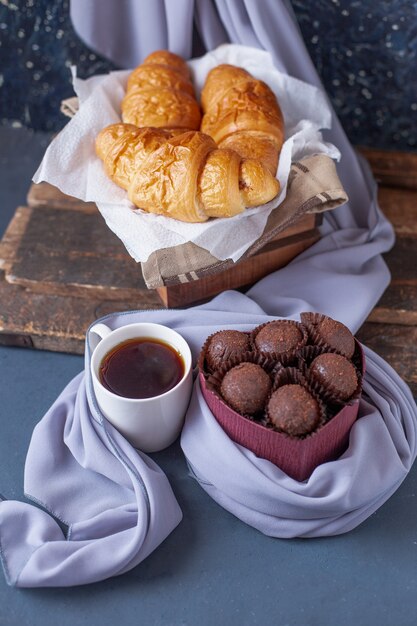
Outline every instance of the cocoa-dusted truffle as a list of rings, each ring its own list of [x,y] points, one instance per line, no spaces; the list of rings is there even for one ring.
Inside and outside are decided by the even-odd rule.
[[[289,352],[297,348],[304,337],[297,325],[278,320],[273,322],[268,323],[255,335],[255,344],[259,351],[265,354],[275,353],[280,354]]]
[[[353,365],[348,359],[341,355],[332,353],[325,353],[316,357],[310,365],[310,373],[324,386],[330,386],[337,394],[341,400],[347,400],[355,391],[358,385],[358,377],[355,369]]]
[[[220,386],[220,392],[225,401],[236,411],[241,414],[253,416],[263,410],[272,386],[271,379],[264,369],[258,364],[247,362],[243,362],[229,370],[225,375]]]
[[[250,339],[248,334],[235,330],[224,330],[216,333],[210,338],[206,352],[206,361],[209,367],[212,371],[216,370],[231,358],[242,357],[246,352],[250,350]]]
[[[310,433],[318,426],[321,416],[321,410],[318,402],[310,393],[306,388],[298,384],[286,384],[274,391],[269,400],[267,407],[267,417],[269,421],[276,429],[284,432],[291,436],[302,436]]]
[[[316,331],[321,339],[330,347],[339,352],[348,358],[353,356],[355,348],[355,344],[354,337],[348,328],[340,322],[327,317],[324,317],[318,324],[316,327]]]

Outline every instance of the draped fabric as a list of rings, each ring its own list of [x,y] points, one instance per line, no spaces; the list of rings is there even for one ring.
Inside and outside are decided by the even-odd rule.
[[[33,432],[25,465],[24,490],[27,498],[34,501],[41,509],[26,503],[6,500],[0,503],[0,554],[7,581],[11,585],[26,587],[51,586],[69,586],[98,581],[127,571],[143,560],[166,538],[182,519],[182,514],[165,474],[149,457],[136,451],[99,413],[91,389],[91,380],[81,373],[66,387]]]
[[[44,508],[13,501],[0,502],[0,554],[8,583],[20,586],[46,586],[83,584],[120,574],[135,566],[163,541],[181,520],[181,512],[165,476],[150,458],[134,450],[100,414],[93,395],[89,370],[90,351],[87,337],[85,373],[73,379],[35,429],[28,453],[25,471],[25,493]],[[197,382],[180,441],[192,474],[218,503],[261,532],[280,537],[333,535],[350,530],[365,519],[389,497],[408,473],[416,454],[416,408],[408,387],[383,360],[366,348],[367,366],[359,418],[352,429],[348,451],[339,459],[316,468],[309,480],[298,484],[273,465],[230,441],[202,401]],[[115,314],[103,319],[112,329],[129,322],[148,321],[163,323],[179,331],[189,342],[195,358],[207,335],[221,328],[248,330],[275,317],[297,319],[300,311],[319,311],[338,319],[356,332],[388,284],[389,274],[381,256],[393,243],[393,230],[378,209],[375,184],[366,166],[359,160],[335,117],[328,137],[341,151],[340,176],[351,201],[326,217],[321,240],[285,268],[262,279],[244,295],[230,290],[201,306],[182,311],[168,310]],[[209,49],[227,40],[266,49],[272,53],[278,68],[308,82],[321,85],[287,5],[273,0],[175,0],[123,0],[72,0],[72,18],[82,37],[94,48],[124,66],[133,66],[155,48],[168,48],[188,58],[196,41]],[[60,521],[70,528],[65,536]],[[7,485],[0,485],[1,492],[7,493]]]
[[[165,476],[149,457],[134,450],[127,442],[100,414],[93,394],[89,366],[91,352],[87,340],[85,374],[80,374],[70,383],[35,429],[28,452],[25,469],[25,494],[45,510],[18,501],[0,502],[0,537],[1,555],[7,581],[16,586],[68,586],[92,582],[123,573],[136,565],[158,546],[180,521],[181,512]],[[367,367],[359,418],[352,428],[348,450],[337,460],[318,466],[308,481],[298,482],[288,477],[277,467],[231,441],[220,427],[204,402],[196,381],[181,438],[181,444],[192,475],[216,501],[243,521],[266,534],[278,537],[312,537],[339,534],[354,528],[386,501],[406,476],[416,456],[417,411],[409,389],[387,363],[366,348]],[[248,330],[277,316],[265,313],[254,296],[228,291],[207,304],[185,310],[142,311],[110,315],[102,320],[111,328],[143,321],[166,324],[180,332],[190,344],[195,362],[201,346],[208,335],[221,328]],[[275,311],[280,310],[280,294],[269,295],[269,307]],[[353,317],[340,309],[340,318],[354,329]],[[69,526],[65,537],[58,520]]]

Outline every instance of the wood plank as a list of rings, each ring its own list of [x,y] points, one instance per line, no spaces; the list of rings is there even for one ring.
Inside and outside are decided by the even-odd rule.
[[[370,315],[368,320],[373,322],[406,325],[417,325],[417,192],[412,190],[383,187],[379,191],[379,202],[384,213],[392,223],[396,232],[396,242],[393,249],[384,256],[392,275],[391,283]]]
[[[357,334],[358,339],[377,353],[391,365],[410,387],[414,396],[417,397],[417,370],[416,366],[417,358],[417,328],[413,326],[398,325],[393,323],[383,324],[366,322]]]
[[[158,295],[147,289],[142,277],[140,267],[130,258],[121,242],[108,228],[99,215],[88,213],[76,213],[76,224],[73,212],[50,209],[40,212],[36,209],[21,207],[17,211],[7,231],[4,245],[0,250],[3,255],[3,264],[8,282],[29,288],[34,292],[47,292],[51,294],[96,297],[119,300],[125,298],[139,301],[145,308],[158,303]]]
[[[387,323],[410,325],[417,325],[417,237],[411,236],[407,234],[398,233],[396,242],[392,250],[383,256],[391,272],[391,282],[387,289],[368,318],[370,322]]]
[[[358,151],[366,158],[370,165],[374,175],[378,182],[385,186],[393,186],[417,190],[417,154],[410,152],[375,149],[362,146],[357,146]]]
[[[81,298],[34,293],[0,279],[0,344],[7,345],[16,345],[41,349],[82,354],[84,350],[84,336],[87,328],[94,320],[111,312],[139,309],[143,308],[138,300],[112,300],[89,298]],[[159,299],[154,306],[145,308],[163,308]]]
[[[414,326],[413,325],[417,326],[417,284],[403,284],[399,283],[391,283],[369,316],[368,321],[388,324],[389,323]]]
[[[385,187],[379,189],[378,199],[380,206],[385,215],[393,225],[396,233],[400,235],[417,236],[417,192],[404,189],[400,189]]]
[[[158,293],[146,288],[139,266],[129,257],[120,241],[108,228],[98,214],[76,213],[76,224],[72,212],[53,209],[44,210],[40,217],[39,210],[22,207],[17,211],[8,231],[6,252],[9,259],[4,264],[7,282],[31,289],[34,293],[41,293],[114,299],[137,299],[144,308],[158,304]],[[299,229],[293,227],[291,236],[279,239],[265,248],[266,252],[301,241],[311,241],[318,239],[318,233],[315,229],[296,234]],[[237,266],[236,286],[241,286],[238,281],[245,279],[245,285],[254,282],[250,270],[252,263],[248,260]],[[256,277],[260,274],[258,268],[262,261],[258,259],[254,263]],[[275,257],[267,256],[266,267],[271,268],[271,260]],[[314,222],[314,216],[309,216],[304,225]],[[217,282],[219,290],[222,282]],[[277,260],[282,256],[278,253]]]
[[[18,246],[25,232],[32,214],[32,210],[27,207],[18,207],[3,236],[0,242],[0,269],[5,270],[9,269],[13,260],[15,259]]]
[[[73,263],[71,268],[74,273],[74,282],[55,283],[45,280],[41,282],[24,278],[20,278],[16,277],[12,274],[7,274],[7,282],[29,289],[33,293],[47,293],[50,295],[100,299],[111,300],[129,299],[135,302],[135,307],[144,309],[157,307],[160,302],[158,294],[154,290],[150,290],[145,287],[130,288],[128,287],[124,288],[120,286],[105,286],[94,284],[79,283],[77,276],[77,264]],[[121,265],[110,263],[108,268],[113,276],[116,277]]]
[[[52,208],[60,210],[66,210],[87,212],[94,213],[98,211],[95,203],[91,202],[86,203],[76,198],[64,194],[56,187],[45,182],[37,184],[32,184],[28,191],[27,200],[28,206],[32,208]]]
[[[417,285],[417,238],[402,235],[398,235],[394,247],[387,253],[384,256],[392,275],[392,284],[406,284]]]

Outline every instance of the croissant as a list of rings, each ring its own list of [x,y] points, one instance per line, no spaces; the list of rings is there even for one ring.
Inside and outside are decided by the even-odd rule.
[[[150,127],[195,129],[199,128],[201,117],[200,109],[194,94],[194,90],[187,65],[180,57],[167,51],[158,51],[149,55],[129,76],[126,94],[122,102],[122,121],[141,127]]]
[[[212,217],[229,217],[240,213],[247,207],[259,206],[273,199],[279,191],[279,183],[259,161],[251,159],[243,159],[232,149],[218,149],[212,138],[200,132],[171,130],[151,128],[138,128],[132,125],[119,123],[104,128],[96,138],[96,153],[103,161],[105,172],[115,183],[127,190],[129,198],[134,205],[149,212],[160,214],[188,222],[203,222]]]
[[[284,126],[282,114],[274,93],[264,82],[255,78],[244,69],[230,65],[222,64],[209,71],[201,96],[201,101],[203,112],[201,131],[211,136],[221,148],[233,148],[244,158],[257,158],[276,176],[279,156],[284,138]]]

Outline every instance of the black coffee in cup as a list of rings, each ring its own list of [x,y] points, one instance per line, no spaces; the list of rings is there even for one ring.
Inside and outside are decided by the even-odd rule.
[[[180,354],[171,345],[159,340],[147,337],[128,340],[119,344],[107,353],[100,364],[99,373],[99,379],[103,386],[115,394],[126,398],[143,399],[162,395],[177,385],[183,377],[185,372],[184,362]]]

